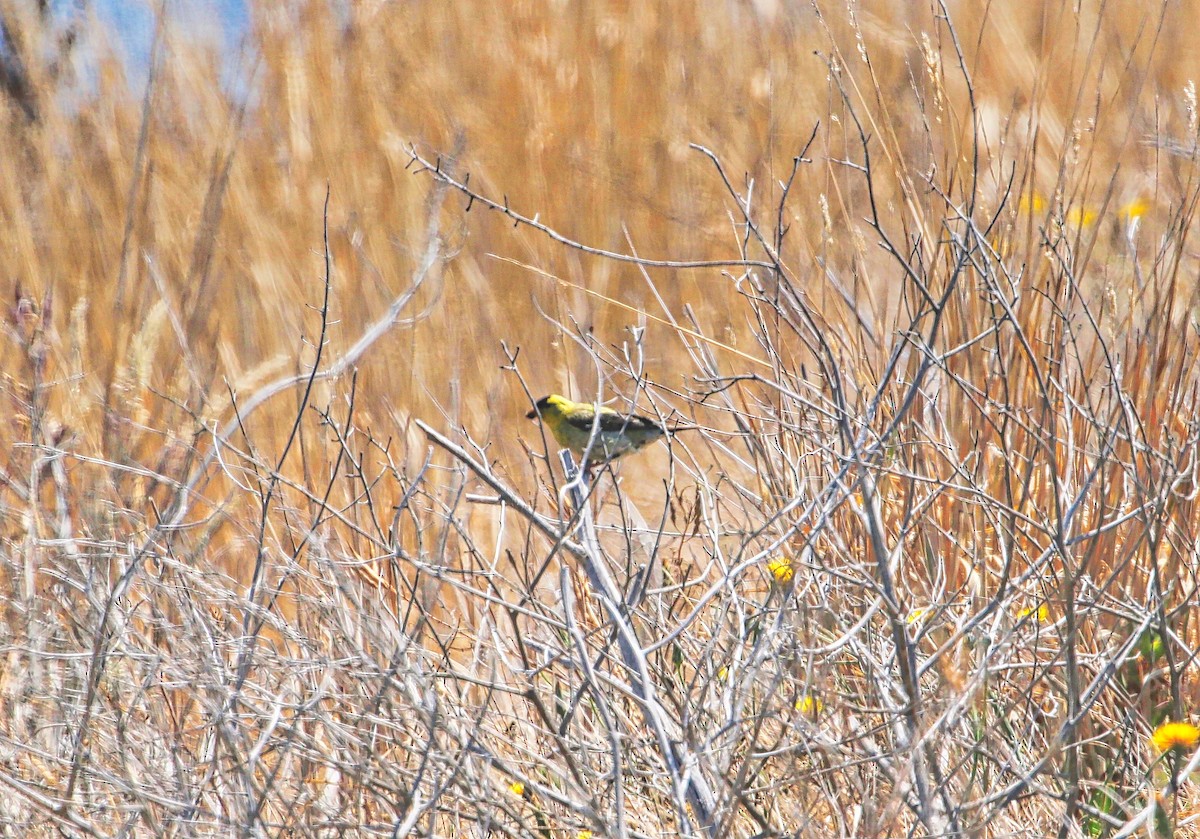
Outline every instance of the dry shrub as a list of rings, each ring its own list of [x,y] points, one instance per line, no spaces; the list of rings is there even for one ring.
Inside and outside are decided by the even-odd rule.
[[[1197,197],[1194,4],[945,5],[598,2],[579,4],[263,4],[241,61],[217,58],[167,19],[142,91],[94,31],[6,2],[0,204],[11,296],[4,347],[3,631],[0,823],[12,833],[112,834],[646,836],[1129,835],[1135,830],[1188,831],[1195,794],[1178,753],[1159,757],[1146,743],[1158,722],[1188,718],[1195,701],[1196,292],[1190,234]],[[524,411],[548,390],[700,426],[581,480],[571,480]]]

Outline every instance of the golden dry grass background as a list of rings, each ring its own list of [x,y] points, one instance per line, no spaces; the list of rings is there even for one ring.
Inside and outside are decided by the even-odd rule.
[[[597,392],[597,361],[572,336],[588,335],[617,356],[639,338],[646,362],[641,386],[617,362],[604,368],[604,389],[726,431],[732,409],[778,445],[742,461],[703,443],[688,453],[689,476],[667,492],[675,517],[716,473],[761,493],[763,510],[733,493],[717,502],[734,528],[723,548],[752,553],[790,527],[763,523],[817,479],[781,466],[818,458],[820,420],[783,409],[777,391],[747,381],[732,388],[727,410],[700,401],[693,337],[662,322],[676,320],[730,349],[709,344],[722,375],[752,374],[822,392],[818,359],[800,334],[765,323],[737,269],[647,269],[578,252],[449,190],[435,199],[436,178],[413,163],[412,148],[485,195],[588,246],[666,260],[763,260],[711,161],[689,144],[712,150],[765,228],[771,226],[795,157],[808,146],[781,216],[788,229],[779,257],[851,376],[850,403],[863,409],[917,303],[911,286],[868,223],[873,200],[885,230],[938,287],[950,270],[954,206],[995,222],[987,238],[1024,290],[1017,314],[1060,395],[1043,400],[1032,361],[1015,352],[1000,375],[987,358],[966,353],[946,365],[971,386],[930,399],[946,436],[905,468],[955,475],[937,456],[954,444],[971,457],[976,480],[1022,516],[1042,522],[1086,477],[1102,436],[1077,421],[1081,403],[1104,404],[1119,381],[1143,445],[1116,444],[1124,481],[1102,482],[1074,522],[1084,531],[1152,488],[1194,441],[1196,270],[1190,233],[1196,193],[1196,3],[804,4],[705,0],[697,3],[365,3],[339,13],[316,1],[257,8],[249,51],[229,82],[216,58],[168,23],[148,103],[109,56],[93,79],[35,60],[47,47],[29,10],[7,6],[38,96],[36,121],[9,106],[0,123],[0,210],[13,339],[3,345],[8,545],[27,563],[54,564],[64,508],[79,538],[141,545],[207,445],[205,431],[233,417],[232,402],[312,363],[323,291],[322,214],[327,189],[332,276],[328,359],[341,355],[410,283],[435,218],[446,252],[396,327],[362,357],[354,393],[354,422],[410,470],[420,466],[429,445],[413,420],[486,445],[485,459],[531,498],[542,480],[523,445],[542,450],[525,394],[504,350],[521,348],[516,367],[536,397],[552,390],[587,399]],[[1006,556],[1027,559],[1043,548],[1033,527],[999,535],[996,520],[954,493],[930,502],[914,535],[905,529],[913,498],[902,476],[881,474],[884,519],[922,561],[902,574],[906,608],[935,604],[945,589],[984,595]],[[1184,490],[1146,527],[1116,528],[1089,542],[1083,564],[1132,599],[1162,573],[1177,604],[1193,590],[1194,503]],[[263,538],[286,545],[291,531],[261,513],[261,495],[237,491],[244,465],[208,476],[193,514],[189,559],[249,583]],[[239,443],[274,465],[292,432],[302,388],[291,388],[249,418]],[[282,474],[311,487],[336,468],[330,433],[308,412]],[[977,335],[990,319],[984,287],[964,281],[947,313],[943,351]],[[664,447],[626,465],[621,477],[632,499],[663,504]],[[438,604],[457,656],[480,643],[473,604],[459,593]],[[1077,290],[1098,320],[1097,337],[1066,347],[1057,308]],[[668,542],[670,572],[683,576],[713,545],[689,543],[683,524]],[[481,545],[529,547],[484,512],[466,522]],[[344,410],[350,376],[316,385],[311,404]],[[469,538],[443,534],[447,565],[474,568]],[[827,825],[835,818],[804,794],[779,809]],[[824,548],[869,555],[852,517],[834,518],[846,542]],[[1002,391],[1015,425],[1002,435],[982,404]],[[1183,665],[1171,674],[1173,712],[1196,692]],[[350,482],[331,495],[357,524],[359,487]],[[342,549],[371,568],[372,544],[349,533]],[[398,504],[410,483],[379,484],[379,510]],[[857,117],[869,139],[874,195],[867,195]],[[969,679],[960,660],[937,665],[945,686]],[[46,446],[68,452],[62,476],[47,473]],[[714,628],[688,652],[717,655]],[[1045,578],[1028,589],[1067,609]],[[406,544],[423,544],[419,523],[404,522]],[[403,612],[398,577],[381,586]],[[1036,430],[1049,426],[1061,435],[1047,451]],[[366,463],[387,463],[383,453],[364,445]],[[23,578],[23,597],[51,581]],[[1107,380],[1107,347],[1120,357]],[[884,398],[879,423],[898,407]],[[45,768],[50,787],[66,772]],[[1029,464],[1014,486],[1014,461]],[[1176,629],[1190,639],[1186,612]]]
[[[718,153],[736,178],[753,177],[757,206],[766,207],[815,126],[819,135],[797,179],[785,255],[817,307],[845,317],[817,262],[828,260],[883,335],[891,324],[897,276],[879,268],[877,247],[855,237],[865,213],[861,181],[836,161],[848,153],[847,126],[825,60],[843,62],[879,144],[885,208],[901,226],[915,223],[895,200],[894,179],[961,167],[965,146],[962,85],[952,79],[940,94],[932,77],[955,59],[926,7],[864,4],[857,12],[867,66],[844,8],[721,2],[680,8],[655,4],[454,5],[448,8],[365,3],[344,22],[318,4],[290,4],[255,18],[261,57],[241,69],[255,95],[244,119],[221,92],[213,57],[190,53],[186,33],[168,30],[168,53],[153,99],[146,154],[137,159],[141,101],[110,64],[92,98],[45,96],[43,123],[29,127],[10,114],[3,208],[10,280],[35,297],[51,291],[63,362],[73,313],[84,326],[69,381],[54,389],[63,419],[89,454],[107,456],[102,411],[114,388],[155,418],[171,412],[159,393],[186,395],[180,343],[164,323],[163,304],[175,312],[200,355],[195,409],[226,401],[224,381],[241,393],[282,369],[292,369],[320,297],[321,204],[328,183],[335,278],[333,347],[349,342],[407,280],[424,227],[429,178],[408,172],[410,142],[430,155],[448,154],[462,136],[461,170],[481,189],[583,243],[625,252],[627,238],[644,256],[704,259],[736,257],[732,208],[706,160],[687,147],[698,142]],[[1110,217],[1139,196],[1164,215],[1180,200],[1188,173],[1145,139],[1187,135],[1185,84],[1196,75],[1185,32],[1186,9],[1131,3],[1027,8],[952,6],[982,114],[990,198],[1015,167],[1018,186]],[[463,424],[478,438],[507,449],[524,399],[502,373],[501,340],[518,347],[534,389],[591,392],[595,373],[537,308],[562,321],[573,318],[607,344],[624,341],[631,314],[488,256],[508,256],[661,317],[636,269],[588,257],[452,199],[444,211],[456,257],[445,267],[440,298],[426,319],[374,349],[362,368],[362,403],[379,429],[405,429],[412,415]],[[707,332],[753,354],[737,291],[715,271],[652,271],[672,314],[691,304]],[[679,386],[681,350],[670,332],[651,326],[646,341],[650,379]],[[1127,265],[1098,269],[1123,298]],[[818,196],[827,196],[832,230],[824,225]],[[125,258],[123,308],[114,311]],[[228,184],[213,183],[230,157]],[[1105,238],[1100,222],[1083,237]]]

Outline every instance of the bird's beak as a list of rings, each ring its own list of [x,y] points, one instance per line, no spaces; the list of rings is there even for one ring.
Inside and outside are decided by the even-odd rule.
[[[535,419],[538,415],[536,408],[528,412],[525,416],[528,419]]]

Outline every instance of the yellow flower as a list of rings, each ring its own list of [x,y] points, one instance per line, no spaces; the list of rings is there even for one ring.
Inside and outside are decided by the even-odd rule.
[[[517,781],[510,784],[508,788],[511,793],[519,797],[523,797],[525,793],[525,786],[523,782]]]
[[[777,582],[781,584],[788,584],[793,578],[794,574],[794,570],[791,559],[785,556],[782,556],[768,561],[767,566]]]
[[[1128,221],[1139,219],[1149,211],[1150,207],[1150,203],[1143,198],[1139,197],[1120,209],[1119,215],[1124,219]]]
[[[820,699],[809,695],[805,695],[795,702],[795,710],[805,715],[813,715],[820,712],[823,708],[823,704]]]
[[[1035,608],[1026,608],[1021,610],[1018,614],[1018,619],[1022,619],[1033,615],[1038,623],[1046,623],[1049,619],[1049,610],[1047,604],[1042,604]]]
[[[1022,195],[1019,202],[1019,209],[1024,212],[1034,215],[1040,214],[1044,212],[1046,208],[1046,200],[1039,195],[1034,193],[1027,195]]]
[[[1089,209],[1077,207],[1071,207],[1067,213],[1065,219],[1068,224],[1074,226],[1087,227],[1091,225],[1095,222],[1097,215],[1095,211]]]
[[[1178,749],[1182,751],[1193,751],[1200,742],[1200,728],[1187,722],[1169,722],[1161,725],[1153,732],[1151,739],[1156,749],[1161,752],[1166,752],[1173,749]]]

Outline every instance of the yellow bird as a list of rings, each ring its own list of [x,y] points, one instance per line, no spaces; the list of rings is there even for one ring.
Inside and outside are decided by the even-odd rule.
[[[591,443],[587,465],[615,459],[666,436],[667,430],[654,420],[635,414],[623,414],[610,408],[574,402],[555,393],[538,400],[534,409],[525,414],[528,419],[541,418],[559,444],[581,458]]]

